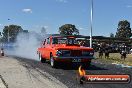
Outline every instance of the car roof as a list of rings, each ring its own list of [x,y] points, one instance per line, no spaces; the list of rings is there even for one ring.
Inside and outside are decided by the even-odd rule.
[[[51,37],[53,38],[58,37],[68,37],[81,38],[87,38],[89,36],[77,35],[67,35],[55,34],[48,34],[47,38],[48,36],[48,38]]]

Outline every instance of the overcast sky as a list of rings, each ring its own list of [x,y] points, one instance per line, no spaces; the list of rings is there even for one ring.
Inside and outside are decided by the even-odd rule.
[[[13,24],[20,25],[21,25],[24,30],[31,30],[29,31],[35,30],[35,31],[39,30],[43,27],[46,27],[48,33],[58,33],[58,29],[61,25],[66,24],[74,24],[79,30],[81,35],[89,35],[90,29],[90,6],[91,0],[0,0],[0,30],[1,32],[5,25]],[[117,26],[119,21],[122,20],[128,20],[131,24],[132,22],[132,0],[93,0],[94,2],[93,31],[93,35],[98,35],[109,36],[111,32],[114,33],[117,31]]]

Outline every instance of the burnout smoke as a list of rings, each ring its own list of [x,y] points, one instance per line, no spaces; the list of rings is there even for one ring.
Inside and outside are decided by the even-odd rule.
[[[44,38],[44,35],[42,38],[42,34],[41,36],[39,32],[39,34],[35,32],[32,32],[28,33],[22,33],[17,36],[17,40],[15,44],[15,48],[11,51],[13,53],[9,53],[9,54],[22,57],[30,59],[39,60],[38,58],[37,51],[38,46],[39,47],[41,42]]]

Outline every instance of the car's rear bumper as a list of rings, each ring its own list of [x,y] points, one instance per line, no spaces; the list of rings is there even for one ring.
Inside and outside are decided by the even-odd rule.
[[[79,57],[54,57],[55,60],[59,62],[74,62],[72,63],[81,62],[87,62],[92,61],[90,60],[95,58],[91,56],[87,57],[81,57],[83,56]]]

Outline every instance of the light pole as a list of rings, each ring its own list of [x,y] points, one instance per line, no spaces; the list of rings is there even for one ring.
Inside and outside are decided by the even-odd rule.
[[[91,0],[91,22],[90,35],[90,48],[92,48],[92,30],[93,18],[93,0]]]
[[[8,35],[7,33],[8,43],[10,42],[9,37],[9,28],[8,30]]]
[[[9,29],[10,24],[8,27],[7,39],[9,40],[7,40],[9,44],[10,40]],[[10,21],[9,17],[8,20],[9,21]]]

